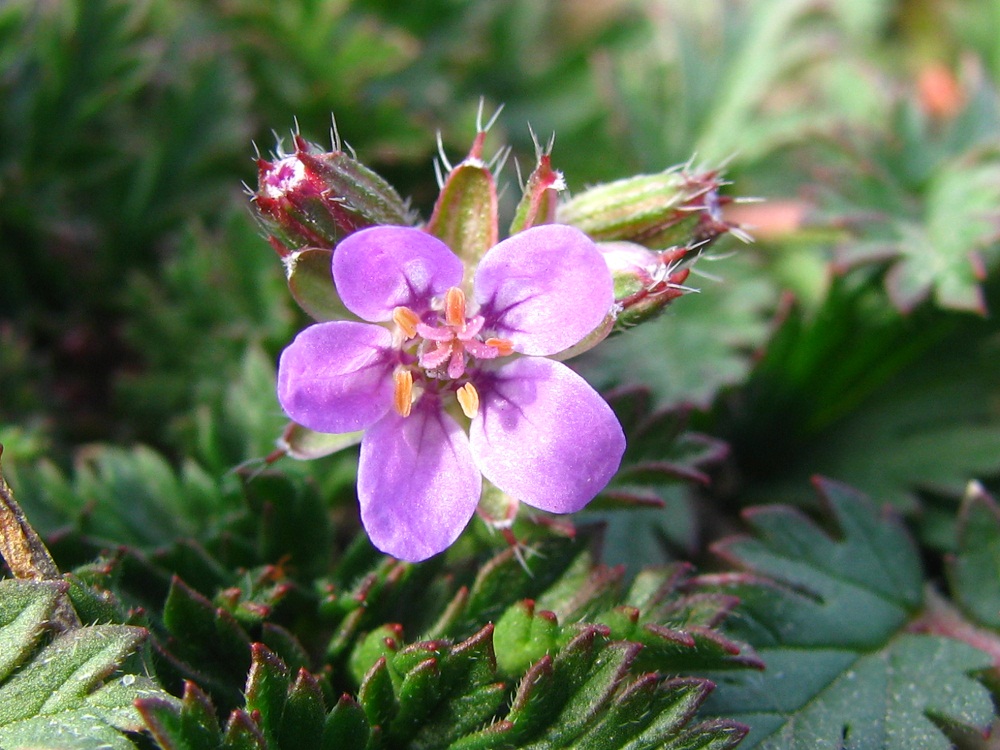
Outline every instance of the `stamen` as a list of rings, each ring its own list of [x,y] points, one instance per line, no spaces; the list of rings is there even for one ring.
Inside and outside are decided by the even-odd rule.
[[[499,356],[507,356],[513,353],[513,344],[510,340],[495,338],[490,338],[486,339],[485,344],[494,348],[498,351]]]
[[[405,334],[407,338],[413,338],[417,332],[417,325],[421,322],[419,316],[413,311],[403,306],[400,306],[395,308],[392,314],[392,319]]]
[[[475,417],[478,412],[480,399],[477,391],[471,382],[467,382],[456,391],[456,397],[465,415],[471,419]]]
[[[393,373],[394,385],[393,405],[395,410],[400,416],[405,417],[410,415],[412,404],[413,380],[411,371],[406,369],[400,369]]]
[[[445,317],[446,323],[450,326],[460,327],[464,325],[466,321],[466,300],[464,292],[459,287],[452,287],[447,290],[445,297]]]

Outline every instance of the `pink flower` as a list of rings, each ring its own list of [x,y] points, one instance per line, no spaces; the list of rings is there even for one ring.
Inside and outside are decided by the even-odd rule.
[[[315,431],[337,433],[366,430],[361,445],[358,486],[362,522],[376,548],[410,562],[426,559],[453,544],[476,510],[484,477],[518,501],[555,514],[578,511],[599,493],[618,470],[626,438],[611,408],[578,374],[548,357],[575,345],[600,324],[614,304],[611,274],[593,242],[580,231],[565,225],[544,225],[521,232],[491,248],[476,268],[470,301],[463,291],[464,266],[442,241],[418,229],[376,226],[351,235],[338,245],[333,261],[333,279],[344,306],[366,322],[339,321],[316,324],[302,331],[283,353],[279,364],[278,397],[290,418]]]

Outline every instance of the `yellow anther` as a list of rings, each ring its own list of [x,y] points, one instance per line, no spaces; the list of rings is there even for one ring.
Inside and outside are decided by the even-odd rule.
[[[445,297],[445,320],[448,325],[457,327],[465,325],[466,320],[466,298],[464,293],[459,287],[452,287],[447,290]]]
[[[495,338],[488,338],[484,343],[488,346],[496,348],[500,356],[507,356],[513,353],[513,344],[510,340]]]
[[[479,394],[471,382],[467,382],[457,390],[456,395],[459,403],[465,415],[471,419],[478,413],[479,405]]]
[[[411,371],[406,369],[399,369],[393,374],[394,386],[393,405],[395,410],[400,416],[405,417],[409,416],[412,405],[413,379]]]
[[[394,309],[392,316],[393,320],[405,334],[407,338],[413,338],[416,334],[416,328],[420,321],[420,317],[413,311],[403,306],[399,306]]]

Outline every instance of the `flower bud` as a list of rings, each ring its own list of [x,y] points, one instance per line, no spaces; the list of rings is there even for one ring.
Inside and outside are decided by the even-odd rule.
[[[392,186],[380,176],[340,149],[328,152],[296,135],[294,139],[295,151],[288,155],[279,153],[275,162],[258,159],[258,188],[252,200],[255,213],[269,234],[271,244],[281,256],[306,247],[332,247],[348,233],[373,225],[410,225],[412,221],[406,205]]]
[[[561,172],[554,170],[551,163],[551,155],[554,139],[550,139],[544,150],[536,139],[536,166],[525,183],[522,197],[516,209],[514,219],[510,228],[511,235],[537,225],[555,222],[558,193],[565,189],[565,181]]]
[[[488,126],[479,128],[468,156],[452,168],[442,153],[441,163],[449,170],[445,176],[439,173],[440,193],[427,226],[427,231],[443,241],[463,262],[470,271],[498,240],[498,197],[492,165],[483,160],[483,150]],[[494,161],[503,161],[503,151]]]
[[[689,268],[681,266],[688,255],[687,248],[679,247],[657,253],[634,243],[615,242],[598,244],[613,276],[615,299],[618,310],[612,333],[628,328],[657,316],[675,299],[692,290],[682,285],[689,275]]]
[[[574,225],[598,241],[628,241],[656,250],[678,246],[702,249],[718,237],[734,228],[721,217],[720,208],[728,199],[719,195],[718,190],[724,183],[716,171],[692,174],[681,168],[672,168],[653,175],[642,175],[597,186],[587,190],[559,206],[557,222]]]

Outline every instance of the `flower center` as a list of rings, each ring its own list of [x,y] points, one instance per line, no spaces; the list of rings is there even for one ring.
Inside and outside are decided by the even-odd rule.
[[[408,416],[414,396],[414,379],[426,386],[433,380],[440,386],[449,381],[457,381],[465,376],[470,359],[488,360],[513,354],[513,344],[509,340],[492,337],[483,338],[481,334],[485,321],[481,315],[469,316],[464,292],[459,287],[450,287],[444,295],[443,308],[437,321],[425,323],[418,314],[406,307],[396,307],[392,316],[402,338],[402,350],[412,349],[417,367],[416,372],[404,366],[394,375],[395,389],[394,406],[399,415]],[[479,396],[472,383],[467,381],[463,384],[455,387],[456,397],[465,414],[471,418],[478,410]]]

